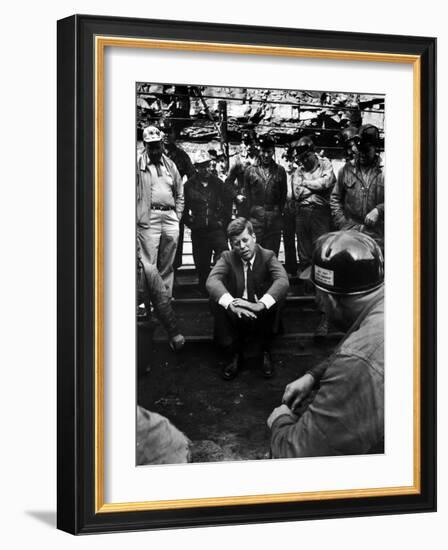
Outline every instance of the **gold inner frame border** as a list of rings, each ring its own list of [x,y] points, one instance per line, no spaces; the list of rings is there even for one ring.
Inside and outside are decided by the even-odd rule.
[[[94,358],[95,402],[94,406],[95,428],[95,458],[94,462],[95,492],[94,513],[142,511],[253,504],[297,502],[351,498],[394,496],[421,494],[421,424],[420,420],[421,398],[420,374],[421,368],[420,316],[421,312],[420,286],[421,282],[421,216],[420,211],[421,137],[421,56],[384,53],[313,49],[185,41],[96,36],[94,44],[95,68],[95,247],[95,290],[95,349]],[[336,60],[413,64],[413,211],[414,227],[413,232],[414,246],[413,281],[414,316],[413,333],[414,337],[413,354],[413,455],[414,460],[413,485],[406,486],[293,493],[285,493],[171,500],[112,503],[104,502],[104,59],[106,47],[141,48],[218,53],[224,53],[295,57]]]

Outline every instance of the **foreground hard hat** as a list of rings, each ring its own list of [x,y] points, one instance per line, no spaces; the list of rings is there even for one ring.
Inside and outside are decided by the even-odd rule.
[[[162,140],[163,135],[162,133],[157,127],[153,126],[149,126],[144,129],[143,134],[143,141],[148,143],[159,142]]]
[[[212,159],[209,153],[203,150],[200,150],[195,153],[193,161],[195,165],[206,164],[204,163],[209,163]]]
[[[320,237],[316,243],[312,261],[311,277],[314,284],[319,289],[333,294],[352,295],[360,294],[377,289],[384,283],[384,260],[381,250],[375,241],[367,235],[355,230],[328,233]]]

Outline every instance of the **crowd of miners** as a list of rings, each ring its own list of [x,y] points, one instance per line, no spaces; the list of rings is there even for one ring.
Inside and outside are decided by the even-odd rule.
[[[183,226],[190,228],[193,254],[200,290],[209,297],[215,324],[215,341],[226,358],[221,377],[232,381],[246,359],[258,359],[264,377],[272,376],[274,369],[270,354],[270,342],[281,319],[281,309],[289,288],[288,274],[313,282],[321,318],[315,334],[325,336],[329,319],[346,332],[346,336],[329,361],[287,386],[282,403],[269,417],[268,424],[272,432],[271,451],[273,457],[380,452],[383,447],[383,373],[384,174],[379,151],[379,129],[372,125],[345,128],[340,133],[345,152],[345,162],[336,175],[331,161],[316,150],[312,134],[304,135],[284,148],[281,162],[276,161],[276,144],[269,135],[258,136],[252,131],[243,132],[239,153],[226,160],[221,150],[198,149],[192,158],[176,144],[175,128],[166,123],[163,127],[149,126],[143,130],[143,148],[137,159],[137,244],[141,300],[149,306],[150,301],[168,332],[172,349],[177,351],[185,344],[171,307],[174,275],[182,260]],[[282,236],[285,256],[284,266],[278,259]]]
[[[192,252],[201,291],[205,293],[205,285],[212,265],[228,247],[227,226],[234,217],[244,217],[251,221],[258,244],[278,255],[282,236],[284,248],[284,267],[289,275],[307,277],[314,245],[318,237],[332,230],[356,229],[373,237],[384,252],[384,175],[378,150],[379,132],[375,126],[348,127],[341,132],[346,161],[336,177],[331,161],[317,152],[311,136],[305,136],[292,143],[283,151],[281,164],[275,161],[275,142],[268,136],[257,138],[253,132],[243,132],[239,153],[230,158],[229,169],[221,149],[199,149],[192,158],[177,145],[174,125],[166,124],[159,128],[150,125],[143,132],[144,149],[138,158],[137,181],[137,226],[142,258],[149,264],[156,265],[168,292],[172,296],[174,272],[182,264],[184,224],[191,230]],[[315,334],[324,336],[327,329],[326,318],[322,318]]]

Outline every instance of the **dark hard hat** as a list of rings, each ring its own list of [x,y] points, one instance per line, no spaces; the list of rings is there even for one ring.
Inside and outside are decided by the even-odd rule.
[[[313,254],[311,276],[314,285],[321,290],[332,294],[351,295],[362,294],[377,289],[384,283],[384,260],[381,250],[375,241],[367,235],[355,230],[328,233],[322,236],[317,240]]]
[[[367,145],[367,144],[371,145],[378,146],[379,140],[379,131],[377,127],[371,124],[367,124],[360,127],[359,131],[359,135],[361,140],[361,143]]]
[[[164,119],[160,124],[160,128],[165,132],[175,131],[175,127],[174,123],[170,120],[168,119]]]
[[[243,131],[241,137],[241,142],[247,144],[245,145],[250,145],[255,143],[256,139],[253,131],[251,131],[245,130],[247,131]]]
[[[300,155],[307,152],[314,151],[314,143],[310,136],[302,136],[298,141],[294,143],[295,150],[297,155]]]
[[[275,142],[273,138],[269,135],[264,135],[259,137],[259,144],[260,148],[266,148],[275,147]]]
[[[348,146],[350,142],[355,141],[358,145],[360,142],[359,128],[353,126],[349,126],[349,127],[344,128],[341,133],[338,137],[338,139],[344,146]]]

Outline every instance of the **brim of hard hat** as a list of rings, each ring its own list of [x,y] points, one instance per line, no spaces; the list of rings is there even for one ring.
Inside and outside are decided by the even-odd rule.
[[[297,151],[296,151],[295,155],[298,159],[303,158],[305,158],[309,153],[313,153],[315,152],[310,149],[305,149],[307,150]]]
[[[367,294],[374,291],[379,289],[384,285],[384,281],[378,284],[371,288],[364,289],[356,291],[350,292],[343,291],[335,289],[336,290],[331,290],[318,284],[314,280],[313,282],[312,277],[310,279],[314,287],[328,294],[336,295],[341,296],[354,296],[358,295]]]
[[[147,139],[143,138],[143,141],[146,143],[160,143],[162,140],[162,138],[154,139]]]

